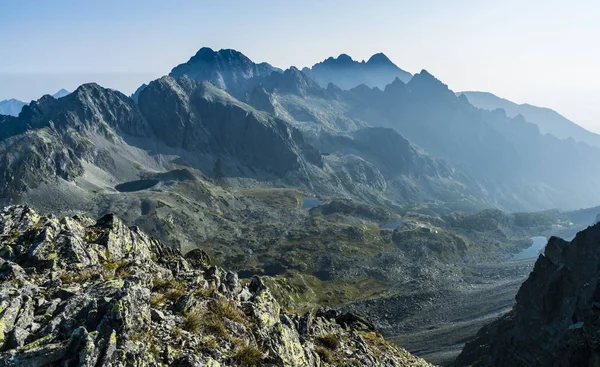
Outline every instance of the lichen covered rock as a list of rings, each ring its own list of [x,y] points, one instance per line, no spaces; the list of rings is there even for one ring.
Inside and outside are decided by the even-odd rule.
[[[201,252],[186,257],[147,236],[135,227],[128,227],[118,218],[109,214],[97,221],[78,216],[61,219],[40,216],[27,207],[13,206],[0,211],[0,247],[12,249],[2,252],[0,262],[0,366],[40,366],[44,365],[95,366],[331,366],[429,366],[425,362],[381,338],[367,321],[357,316],[326,311],[300,316],[286,314],[259,277],[249,282],[239,280],[235,274],[208,264],[209,258]]]

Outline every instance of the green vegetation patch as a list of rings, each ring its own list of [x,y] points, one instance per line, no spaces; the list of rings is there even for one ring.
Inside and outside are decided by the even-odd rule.
[[[298,208],[302,205],[303,196],[301,192],[295,189],[277,188],[259,188],[257,189],[249,189],[237,191],[243,195],[258,200],[272,207],[287,208]]]

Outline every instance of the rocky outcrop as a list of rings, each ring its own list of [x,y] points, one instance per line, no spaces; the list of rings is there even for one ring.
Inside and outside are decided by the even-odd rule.
[[[285,313],[258,276],[249,281],[240,281],[236,274],[209,264],[210,258],[199,249],[185,256],[147,236],[136,227],[128,227],[114,215],[107,215],[96,221],[79,216],[69,218],[43,217],[25,206],[12,206],[0,211],[0,366],[76,365],[81,366],[337,366],[430,366],[426,362],[387,342],[374,331],[371,323],[359,316],[330,310],[298,316]]]
[[[517,303],[513,310],[498,320],[480,330],[475,339],[467,344],[455,364],[459,366],[597,366],[600,360],[599,343],[600,335],[600,226],[597,224],[579,233],[570,243],[556,237],[550,238],[543,255],[539,257],[532,272],[520,289],[516,297]]]

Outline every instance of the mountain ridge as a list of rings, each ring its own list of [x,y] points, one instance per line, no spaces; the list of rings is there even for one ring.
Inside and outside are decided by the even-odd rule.
[[[327,87],[328,83],[332,83],[343,89],[350,89],[361,84],[382,89],[396,78],[400,78],[405,83],[409,81],[412,75],[396,66],[384,53],[377,53],[370,57],[368,61],[356,61],[346,54],[341,54],[336,58],[330,57],[321,62],[314,64],[311,68],[306,67],[301,70],[316,81],[323,87]]]
[[[488,92],[466,91],[457,93],[468,97],[468,101],[476,107],[491,110],[498,108],[504,109],[509,117],[515,117],[520,114],[528,121],[539,126],[542,133],[552,134],[558,138],[565,139],[571,138],[597,147],[600,146],[600,135],[592,132],[580,126],[574,122],[561,115],[553,109],[545,107],[540,107],[526,103],[518,104],[507,99],[502,98]]]
[[[0,102],[0,115],[18,116],[22,109],[28,103],[13,98],[1,101]],[[63,97],[71,93],[63,88],[52,95],[51,96],[56,99]]]

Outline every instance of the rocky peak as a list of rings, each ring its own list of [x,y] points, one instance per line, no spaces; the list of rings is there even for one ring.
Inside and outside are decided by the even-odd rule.
[[[372,55],[367,62],[367,64],[374,65],[382,67],[398,67],[383,53],[377,53],[373,55]]]
[[[149,132],[134,102],[122,93],[114,90],[102,87],[95,83],[88,83],[82,85],[66,96],[56,100],[56,106],[45,118],[51,120],[56,124],[71,127],[76,126],[103,130],[103,124],[135,136],[146,136]]]
[[[273,73],[263,81],[264,88],[269,91],[278,90],[279,92],[296,94],[304,97],[310,94],[323,95],[323,89],[314,81],[296,67],[293,66],[281,73]]]
[[[45,95],[36,101],[32,101],[29,105],[25,105],[21,111],[19,118],[35,124],[41,121],[56,105],[56,101],[51,95]]]
[[[414,75],[410,82],[407,84],[411,86],[418,85],[444,85],[441,81],[428,72],[428,71],[424,69],[419,73]]]
[[[213,59],[217,54],[212,48],[208,47],[202,47],[190,60],[190,62],[196,62],[201,60],[205,61],[209,61]]]
[[[257,64],[240,52],[232,49],[223,49],[216,51],[206,47],[200,49],[187,63],[181,64],[174,68],[169,75],[176,78],[186,76],[199,81],[210,81],[220,88],[225,89],[234,95],[240,96],[253,88],[263,78],[276,71],[281,71],[265,62]]]
[[[206,47],[202,47],[191,59],[190,57],[189,63],[196,63],[203,62],[214,63],[237,64],[245,64],[249,65],[254,64],[250,59],[240,52],[236,50],[230,49],[222,49],[218,51],[214,51],[210,48]]]
[[[533,271],[521,287],[516,297],[516,304],[513,310],[498,320],[486,326],[479,331],[475,340],[468,343],[456,362],[456,366],[592,366],[600,357],[597,347],[600,334],[600,225],[597,224],[578,233],[572,241],[568,242],[556,237],[550,238],[543,254],[538,258]]]
[[[418,95],[422,95],[426,94],[430,98],[434,98],[438,100],[443,100],[449,103],[453,103],[458,101],[457,96],[448,88],[449,87],[427,71],[423,69],[420,73],[414,75],[410,81],[406,85],[410,91]]]
[[[305,73],[319,83],[322,87],[326,87],[328,83],[332,83],[343,89],[349,90],[361,84],[365,84],[370,87],[377,87],[383,90],[387,84],[391,83],[395,78],[399,78],[406,83],[411,79],[411,74],[399,68],[394,64],[382,53],[374,54],[366,63],[365,61],[359,62],[354,60],[346,54],[342,54],[337,58],[330,57],[322,62],[313,65],[311,69],[305,68]]]
[[[341,54],[336,58],[330,57],[322,62],[323,65],[326,65],[332,67],[337,67],[352,66],[355,62],[349,55],[345,54]]]
[[[400,78],[395,78],[394,81],[385,87],[384,92],[389,93],[395,94],[398,93],[402,93],[406,91],[406,84],[399,79]]]
[[[356,314],[325,310],[299,316],[284,312],[260,277],[255,277],[249,282],[241,282],[236,274],[210,264],[210,258],[200,249],[184,255],[147,236],[136,227],[129,227],[112,214],[96,220],[80,216],[63,218],[43,217],[24,206],[12,206],[0,211],[0,366],[76,365],[81,366],[281,366],[307,367],[348,365],[375,366],[431,366],[426,362],[387,342],[375,332],[371,323]]]

